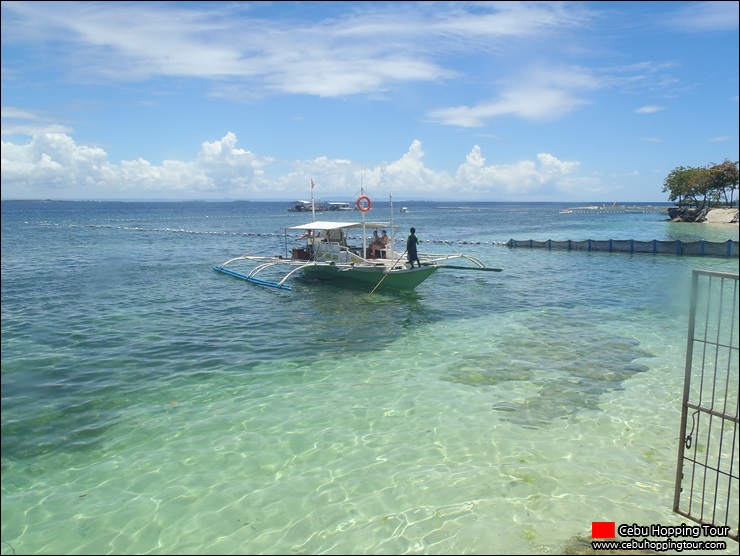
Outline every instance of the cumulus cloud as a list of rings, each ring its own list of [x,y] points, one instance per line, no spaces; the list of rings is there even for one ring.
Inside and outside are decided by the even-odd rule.
[[[35,137],[25,145],[18,145],[8,142],[2,142],[2,181],[5,195],[5,189],[14,188],[16,184],[32,186],[66,187],[70,182],[83,184],[103,181],[106,175],[111,171],[112,167],[106,160],[106,154],[102,149],[77,145],[67,134],[47,133]]]
[[[166,160],[159,166],[141,158],[122,162],[118,166],[110,162],[104,149],[77,144],[69,135],[47,133],[33,136],[26,144],[20,145],[2,141],[2,198],[77,198],[96,199],[157,197],[161,198],[244,197],[257,193],[265,184],[261,169],[270,162],[270,158],[260,158],[249,152],[235,147],[237,137],[231,132],[218,141],[204,143],[195,160],[188,162]]]
[[[487,165],[480,148],[477,144],[467,156],[465,163],[458,168],[456,174],[456,181],[465,191],[509,196],[513,194],[520,195],[548,189],[557,189],[561,181],[570,175],[578,169],[579,163],[575,162],[564,162],[559,160],[551,154],[544,153],[538,154],[535,161],[526,160],[520,161],[515,164],[495,165]]]
[[[420,141],[414,140],[408,151],[399,159],[379,169],[381,179],[380,183],[389,186],[396,183],[401,183],[406,188],[415,192],[424,193],[443,190],[451,185],[443,173],[436,173],[425,167],[423,162],[424,152]]]
[[[287,171],[280,173],[276,159],[238,148],[236,134],[229,132],[219,140],[203,143],[192,161],[165,160],[159,166],[141,158],[112,164],[103,148],[82,146],[65,134],[43,134],[32,137],[25,145],[2,141],[2,199],[44,198],[63,199],[136,199],[144,198],[175,199],[272,199],[290,196],[300,197],[311,179],[315,179],[320,194],[346,198],[354,195],[362,184],[379,195],[388,193],[425,198],[450,198],[463,196],[471,200],[485,200],[501,196],[562,189],[578,171],[579,163],[562,161],[547,153],[538,154],[535,160],[524,160],[512,165],[488,165],[479,146],[474,146],[454,175],[426,167],[421,141],[414,140],[407,151],[396,160],[368,168],[348,160],[323,157],[289,163]]]

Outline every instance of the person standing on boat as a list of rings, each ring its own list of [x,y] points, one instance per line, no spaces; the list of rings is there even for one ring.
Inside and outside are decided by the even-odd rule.
[[[417,250],[417,246],[419,242],[418,238],[415,234],[415,228],[411,226],[409,236],[408,236],[406,248],[408,261],[412,268],[415,260],[421,269],[421,263],[418,256]]]

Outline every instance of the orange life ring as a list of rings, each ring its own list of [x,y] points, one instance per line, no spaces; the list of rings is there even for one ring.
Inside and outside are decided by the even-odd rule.
[[[365,195],[361,195],[357,200],[356,204],[358,209],[362,212],[368,212],[372,207],[372,203],[369,197]]]

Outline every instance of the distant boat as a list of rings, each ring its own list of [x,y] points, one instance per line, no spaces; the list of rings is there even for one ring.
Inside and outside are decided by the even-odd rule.
[[[407,213],[409,212],[408,208],[404,206],[399,209],[399,213]]]
[[[325,204],[329,207],[327,210],[334,211],[343,211],[345,210],[350,211],[354,209],[349,202],[329,202]]]
[[[291,203],[291,204],[287,211],[294,212],[319,212],[332,211],[353,210],[353,208],[349,202],[322,202],[314,199],[313,192],[315,184],[312,178],[311,180],[311,200],[297,200]]]
[[[331,210],[339,210],[337,209],[331,209],[328,203],[316,202],[309,201],[303,200],[298,200],[291,203],[291,205],[288,209],[288,211],[293,212],[313,212],[311,211],[321,212]]]

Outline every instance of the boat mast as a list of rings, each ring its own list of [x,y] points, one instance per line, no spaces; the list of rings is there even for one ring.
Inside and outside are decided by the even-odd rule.
[[[366,230],[365,211],[361,211],[362,217],[362,227],[363,249],[363,258],[367,259],[367,237]],[[364,173],[364,164],[361,169],[361,185],[360,196],[358,199],[358,210],[359,208],[359,200],[364,194],[364,185],[363,181]]]
[[[394,241],[395,231],[393,221],[393,215],[394,211],[393,210],[392,193],[389,193],[390,209],[390,221],[391,239],[390,244],[391,250],[390,248],[391,257],[393,257],[395,253],[394,248]]]
[[[314,194],[314,189],[315,185],[313,180],[312,177],[310,182],[311,186],[311,201],[312,219],[315,223],[316,220],[315,215]]]

